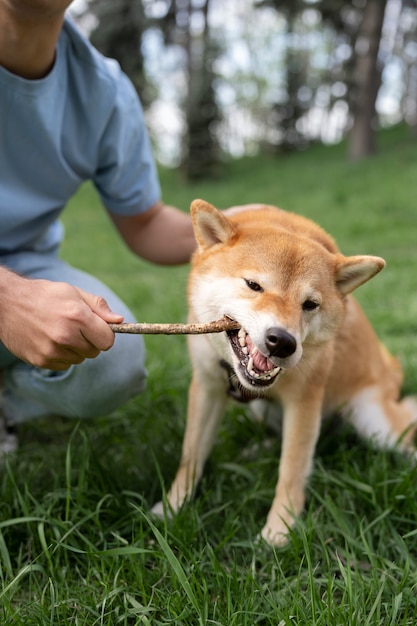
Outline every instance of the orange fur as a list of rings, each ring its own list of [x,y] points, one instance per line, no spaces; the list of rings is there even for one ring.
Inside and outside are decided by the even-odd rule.
[[[264,397],[283,406],[283,438],[278,481],[272,505],[261,534],[272,546],[286,543],[288,530],[303,509],[305,485],[311,469],[322,416],[339,410],[363,434],[380,445],[398,445],[408,451],[412,450],[413,425],[417,418],[417,406],[413,398],[399,399],[402,374],[400,365],[379,342],[365,315],[350,293],[380,271],[386,263],[378,257],[366,256],[346,257],[340,253],[334,241],[324,230],[308,219],[270,206],[248,207],[227,216],[202,200],[192,202],[191,211],[198,248],[193,257],[188,289],[190,322],[207,322],[226,315],[238,321],[245,331],[242,335],[228,338],[227,334],[191,336],[188,343],[194,372],[189,394],[188,415],[180,466],[168,495],[169,506],[174,513],[193,493],[213,444],[218,426],[227,402],[227,391],[231,376],[235,391],[246,397]],[[153,508],[156,515],[164,512],[160,502]],[[219,364],[227,361],[228,372]]]

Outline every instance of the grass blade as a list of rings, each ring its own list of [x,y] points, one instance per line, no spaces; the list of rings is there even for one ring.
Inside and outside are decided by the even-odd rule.
[[[147,516],[142,514],[149,525],[159,545],[164,553],[184,591],[196,612],[200,615],[200,604],[192,589],[184,570],[166,540],[160,532]]]

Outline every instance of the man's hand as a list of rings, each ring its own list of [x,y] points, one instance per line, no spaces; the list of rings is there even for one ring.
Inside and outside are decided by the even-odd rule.
[[[0,287],[2,295],[0,301],[0,339],[11,352],[24,361],[39,367],[55,370],[65,370],[74,364],[78,364],[87,358],[94,358],[102,351],[110,349],[114,342],[114,334],[107,324],[123,322],[123,317],[111,311],[103,298],[88,293],[66,283],[26,279],[1,268],[0,275]]]

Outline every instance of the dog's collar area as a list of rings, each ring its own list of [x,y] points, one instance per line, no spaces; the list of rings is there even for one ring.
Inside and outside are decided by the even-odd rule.
[[[219,361],[221,367],[226,370],[227,374],[227,380],[228,384],[227,393],[230,397],[236,401],[243,403],[247,403],[253,400],[259,396],[259,394],[251,394],[251,392],[245,388],[240,384],[233,368],[226,360],[223,359]]]

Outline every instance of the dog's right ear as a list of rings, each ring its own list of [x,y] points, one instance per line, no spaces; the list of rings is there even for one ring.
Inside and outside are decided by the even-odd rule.
[[[205,201],[200,199],[196,199],[191,204],[190,210],[193,224],[195,237],[200,250],[205,250],[217,244],[229,241],[235,233],[235,227],[222,213],[213,206]]]
[[[369,280],[385,267],[385,262],[382,258],[368,255],[360,255],[348,257],[344,257],[340,255],[341,259],[338,264],[336,278],[336,284],[340,292],[344,295],[350,293],[355,289]]]

